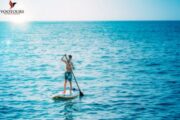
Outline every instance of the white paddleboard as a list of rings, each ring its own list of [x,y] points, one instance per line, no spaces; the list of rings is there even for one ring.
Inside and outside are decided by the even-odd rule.
[[[57,100],[62,100],[60,99],[64,100],[71,99],[75,98],[79,96],[79,91],[72,91],[72,94],[70,94],[70,90],[66,90],[66,94],[63,94],[63,92],[60,92],[52,96],[52,99]]]

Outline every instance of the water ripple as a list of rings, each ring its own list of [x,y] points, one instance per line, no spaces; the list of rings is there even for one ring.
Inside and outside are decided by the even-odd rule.
[[[160,120],[164,119],[171,120],[175,120],[179,118],[180,85],[179,78],[180,55],[179,51],[180,27],[180,22],[35,22],[29,23],[28,27],[24,32],[16,26],[13,26],[8,23],[0,22],[0,51],[0,119],[63,119],[67,120],[78,119],[82,120],[86,119],[109,120],[131,120],[135,119]],[[53,101],[51,98],[52,95],[63,90],[64,76],[64,65],[60,59],[65,54],[72,54],[75,67],[75,74],[79,84],[85,96],[81,98],[65,101]],[[73,86],[76,86],[73,80]]]

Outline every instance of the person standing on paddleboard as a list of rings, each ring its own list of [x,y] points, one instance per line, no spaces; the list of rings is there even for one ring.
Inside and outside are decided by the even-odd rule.
[[[74,68],[72,61],[72,55],[68,55],[68,59],[65,53],[65,55],[61,58],[61,62],[62,60],[66,65],[66,70],[64,75],[65,75],[64,87],[64,91],[63,94],[66,94],[66,87],[67,81],[69,81],[70,87],[70,94],[72,94],[72,71]]]

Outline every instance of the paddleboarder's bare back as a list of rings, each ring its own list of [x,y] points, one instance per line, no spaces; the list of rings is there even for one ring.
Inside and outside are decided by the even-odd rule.
[[[64,91],[63,94],[66,94],[66,86],[68,80],[70,84],[70,94],[72,94],[72,71],[74,68],[72,61],[72,55],[68,55],[68,59],[65,53],[65,55],[61,58],[61,62],[62,60],[66,65],[66,70],[64,75],[65,75],[64,87]]]

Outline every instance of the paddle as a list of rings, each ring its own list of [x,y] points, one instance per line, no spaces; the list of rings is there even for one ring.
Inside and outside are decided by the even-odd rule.
[[[71,70],[73,76],[75,80],[77,86],[79,90],[80,96],[84,96],[84,95],[79,86],[75,76],[73,72],[73,70]],[[69,65],[68,60],[68,59],[66,55],[65,56],[65,57],[67,61],[67,62]]]

